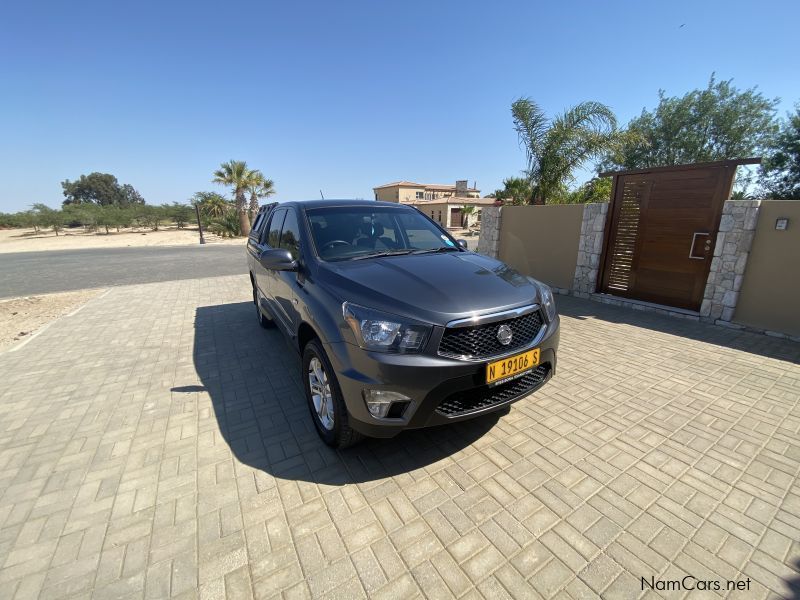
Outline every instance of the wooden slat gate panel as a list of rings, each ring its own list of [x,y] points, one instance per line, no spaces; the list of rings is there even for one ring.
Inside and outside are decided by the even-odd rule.
[[[730,190],[735,167],[716,166],[616,176],[606,235],[606,249],[598,290],[605,293],[693,310],[699,310],[709,270],[723,204]]]
[[[635,270],[635,252],[639,229],[642,201],[649,191],[649,181],[632,178],[622,184],[620,191],[620,198],[614,207],[614,220],[615,226],[612,239],[612,250],[609,256],[606,283],[608,289],[623,293],[634,288]]]

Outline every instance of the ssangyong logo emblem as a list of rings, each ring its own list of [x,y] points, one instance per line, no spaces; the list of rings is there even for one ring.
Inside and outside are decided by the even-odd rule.
[[[497,338],[500,344],[505,346],[511,343],[513,337],[513,333],[511,329],[508,325],[504,324],[498,328],[497,334]]]

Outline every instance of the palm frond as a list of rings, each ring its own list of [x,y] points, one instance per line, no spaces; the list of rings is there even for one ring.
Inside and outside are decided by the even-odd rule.
[[[520,145],[525,149],[526,153],[529,171],[535,171],[537,162],[542,153],[542,146],[548,130],[549,122],[544,112],[536,102],[529,98],[520,98],[512,104],[511,111],[515,129],[517,133]]]
[[[591,101],[583,102],[570,108],[548,121],[536,103],[526,98],[522,98],[511,104],[515,130],[526,152],[527,171],[534,197],[542,202],[556,194],[562,193],[573,180],[573,172],[585,162],[598,156],[611,148],[618,136],[616,117],[608,107],[598,102]]]
[[[273,195],[277,192],[274,187],[274,181],[270,179],[266,179],[262,182],[260,192],[260,196],[265,198]]]

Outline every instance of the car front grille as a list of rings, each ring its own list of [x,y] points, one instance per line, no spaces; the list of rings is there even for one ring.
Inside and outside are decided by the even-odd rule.
[[[540,310],[514,318],[487,324],[469,327],[447,328],[444,333],[438,349],[439,355],[457,358],[480,359],[506,353],[529,345],[538,335],[543,325]],[[506,345],[501,344],[498,339],[498,329],[504,324],[510,327],[513,335],[510,344]]]
[[[440,414],[447,417],[456,417],[465,415],[516,399],[533,391],[543,384],[549,373],[551,368],[549,363],[544,363],[529,373],[513,381],[493,387],[483,386],[453,394],[444,399],[435,410]]]

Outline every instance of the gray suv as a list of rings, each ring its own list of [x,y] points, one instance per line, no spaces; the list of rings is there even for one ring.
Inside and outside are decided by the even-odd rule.
[[[274,204],[261,208],[247,243],[248,264],[257,319],[263,327],[278,326],[302,356],[302,378],[311,415],[322,440],[334,447],[347,447],[364,436],[391,437],[403,430],[456,422],[504,408],[542,386],[555,372],[560,323],[550,288],[496,260],[468,251],[464,240],[455,240],[449,233],[414,207],[377,201],[325,200]]]

